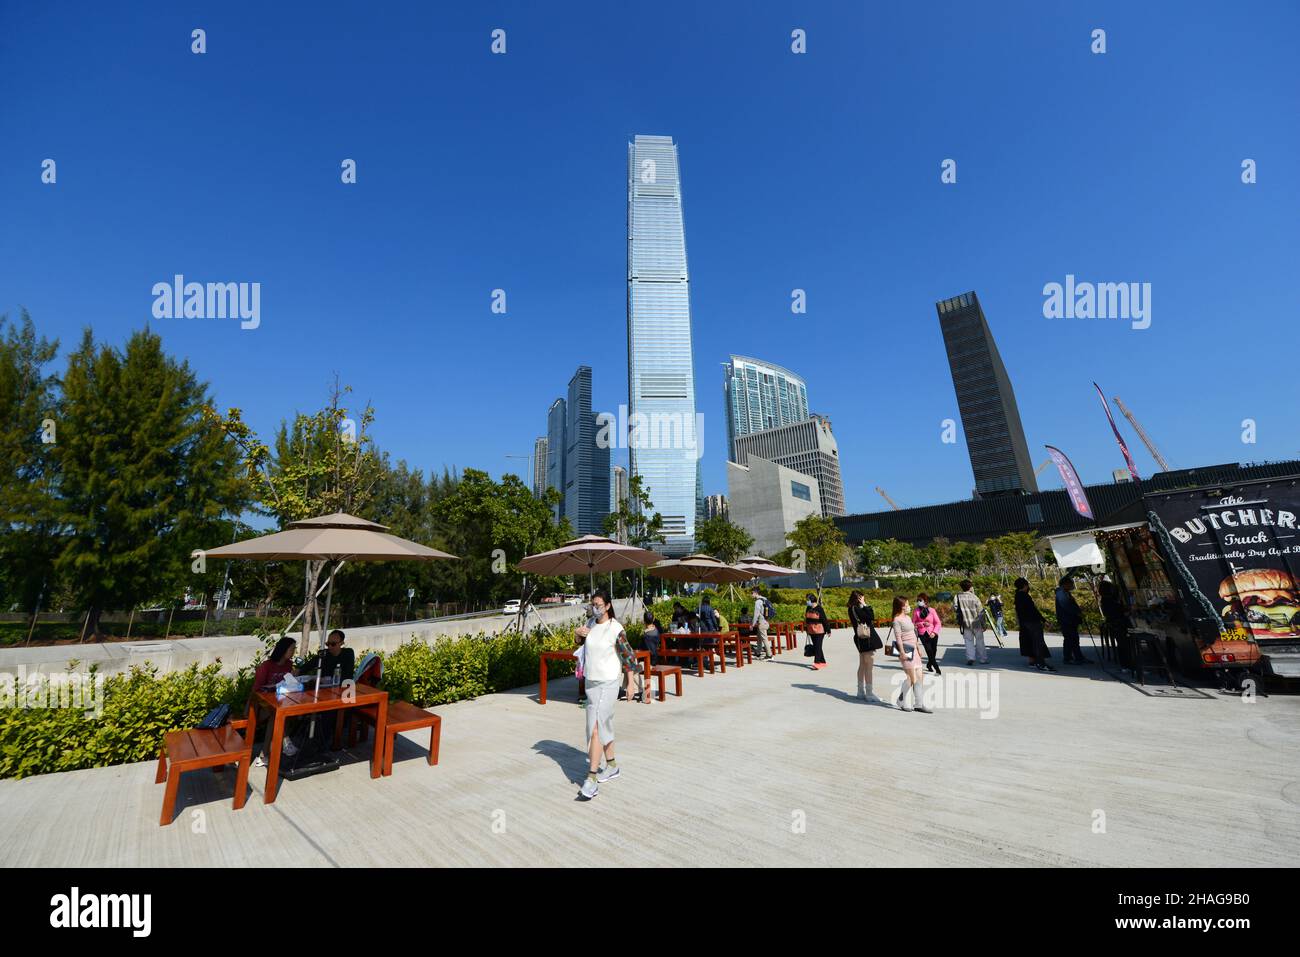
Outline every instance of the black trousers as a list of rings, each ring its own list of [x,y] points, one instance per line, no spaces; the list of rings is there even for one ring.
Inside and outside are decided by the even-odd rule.
[[[1062,626],[1063,640],[1063,657],[1066,662],[1076,661],[1083,658],[1080,646],[1079,630],[1077,626],[1066,627]]]
[[[824,634],[810,634],[809,636],[814,648],[814,663],[827,663],[823,653],[823,646]]]
[[[922,635],[920,638],[927,655],[928,665],[938,671],[939,667],[936,660],[938,643],[938,635]]]

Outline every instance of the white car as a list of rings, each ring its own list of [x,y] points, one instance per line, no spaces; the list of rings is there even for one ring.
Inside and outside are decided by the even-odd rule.
[[[510,600],[505,603],[503,610],[505,614],[517,614],[520,610],[521,604],[519,600]]]

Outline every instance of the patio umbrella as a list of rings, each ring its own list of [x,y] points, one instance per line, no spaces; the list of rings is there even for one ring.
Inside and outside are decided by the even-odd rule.
[[[731,584],[753,578],[752,571],[724,563],[717,559],[703,554],[695,554],[682,559],[666,560],[647,569],[648,573],[655,576],[683,582],[696,582],[708,584]]]
[[[594,534],[590,534],[568,541],[557,549],[524,557],[517,565],[521,571],[541,576],[560,576],[575,575],[588,571],[590,588],[594,591],[594,573],[643,568],[661,560],[663,556],[656,552],[624,544]]]
[[[346,561],[426,561],[458,558],[447,553],[389,534],[386,526],[341,512],[289,523],[284,530],[205,551],[206,557],[229,558],[270,561],[293,560],[334,562],[334,572]],[[322,649],[328,627],[333,577],[331,572],[320,641]]]
[[[780,577],[799,573],[796,569],[788,568],[778,565],[771,560],[760,556],[749,556],[739,559],[736,563],[736,567],[745,569],[751,572],[753,577],[759,578]]]

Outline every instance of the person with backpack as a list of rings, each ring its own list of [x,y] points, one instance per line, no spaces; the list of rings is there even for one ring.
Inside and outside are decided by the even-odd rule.
[[[955,607],[958,624],[965,646],[968,667],[974,664],[989,664],[985,643],[983,623],[984,606],[975,594],[970,580],[963,580],[960,584],[961,590],[956,599]]]
[[[804,630],[813,647],[813,662],[810,667],[814,670],[820,670],[826,668],[826,660],[824,656],[823,645],[824,638],[831,632],[830,622],[822,605],[814,594],[810,593],[806,595],[806,607],[804,619]]]
[[[936,610],[928,605],[928,595],[922,591],[917,597],[917,604],[912,613],[912,621],[916,634],[920,639],[927,655],[926,671],[931,671],[940,676],[942,672],[937,661],[938,640],[941,628],[941,620]]]
[[[754,604],[751,627],[758,639],[760,660],[772,660],[774,656],[773,647],[769,639],[769,627],[773,612],[771,604],[761,593],[758,587],[754,586],[751,590],[751,594]]]
[[[864,592],[855,589],[849,596],[848,607],[849,621],[853,630],[854,642],[860,657],[858,672],[858,698],[869,703],[881,703],[879,698],[874,694],[873,681],[874,652],[884,646],[883,642],[876,631],[874,623],[874,613],[870,605],[866,602]]]

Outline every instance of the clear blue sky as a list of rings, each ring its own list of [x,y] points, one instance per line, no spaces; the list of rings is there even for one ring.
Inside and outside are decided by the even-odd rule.
[[[940,421],[958,414],[933,303],[972,288],[978,292],[1013,379],[1034,461],[1049,441],[1069,453],[1086,481],[1103,481],[1122,463],[1089,382],[1123,397],[1177,466],[1300,455],[1296,344],[1300,148],[1297,4],[836,3],[344,4],[39,4],[10,1],[0,9],[0,312],[27,306],[43,332],[74,345],[83,324],[117,345],[150,320],[152,284],[172,278],[262,283],[261,328],[245,332],[229,321],[152,320],[170,352],[187,357],[223,406],[240,406],[264,434],[297,408],[319,407],[334,372],[377,408],[376,436],[384,449],[418,467],[520,471],[551,403],[580,363],[595,367],[595,405],[611,411],[626,400],[625,271],[625,143],[634,133],[672,134],[680,146],[694,319],[697,396],[706,419],[705,492],[726,491],[721,364],[733,351],[781,363],[808,378],[810,405],[834,420],[850,511],[880,509],[877,484],[908,505],[967,497],[973,484],[964,444],[940,444]],[[1042,318],[1043,286],[1070,273],[1082,280],[1152,283],[1152,325]],[[809,314],[791,315],[790,290],[807,289]],[[808,54],[789,52],[792,28],[808,30]],[[490,313],[490,290],[507,290],[508,315]],[[358,161],[358,185],[340,184],[342,159]],[[507,29],[507,55],[488,52],[494,27]],[[939,183],[944,158],[958,160],[957,185]],[[207,29],[207,54],[190,53],[192,28]],[[1257,160],[1258,184],[1240,183],[1242,159]],[[44,158],[58,161],[56,186],[39,182]],[[1089,52],[1093,28],[1107,30],[1107,54]],[[1241,443],[1242,419],[1257,420],[1258,444]],[[1152,461],[1121,419],[1141,469]]]

